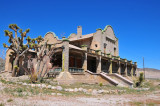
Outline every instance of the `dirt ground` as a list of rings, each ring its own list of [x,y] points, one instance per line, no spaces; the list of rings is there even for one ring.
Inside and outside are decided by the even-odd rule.
[[[22,98],[17,98],[5,95],[0,95],[0,102],[3,103],[4,106],[54,106],[83,106],[81,105],[90,106],[100,106],[98,105],[105,106],[123,106],[138,105],[142,105],[147,104],[152,106],[153,105],[160,105],[160,91],[159,94],[155,94],[143,95],[139,96],[141,95],[112,95],[96,96],[88,97],[84,96],[78,97],[79,96],[75,97],[57,96],[37,96]],[[10,99],[13,101],[6,101]]]
[[[143,88],[148,88],[150,89],[145,91],[137,90],[136,88],[132,89],[114,87],[110,86],[103,86],[102,89],[109,90],[123,90],[127,91],[123,93],[111,94],[107,94],[91,95],[87,95],[83,93],[76,92],[70,93],[63,91],[59,91],[50,89],[46,89],[34,88],[18,84],[8,81],[4,81],[2,76],[1,78],[0,76],[0,106],[84,106],[134,106],[160,106],[160,80],[148,80],[144,83]],[[78,85],[70,85],[73,87],[78,87],[78,86],[90,89],[100,89],[98,85],[86,85],[80,84]],[[63,95],[53,95],[50,93],[60,93]],[[63,86],[63,88],[68,88],[68,86]],[[29,93],[29,95],[25,96],[27,95],[24,93]],[[24,95],[19,95],[22,94]]]

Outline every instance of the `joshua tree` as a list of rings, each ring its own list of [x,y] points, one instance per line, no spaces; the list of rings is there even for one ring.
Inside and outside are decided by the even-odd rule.
[[[18,61],[21,57],[25,55],[26,51],[27,53],[29,49],[33,49],[35,50],[37,54],[37,58],[35,58],[36,62],[37,63],[31,63],[29,64],[34,64],[32,69],[31,76],[31,80],[34,79],[39,79],[39,80],[43,78],[47,71],[48,67],[51,67],[49,56],[49,53],[47,47],[47,41],[45,41],[44,40],[41,36],[36,37],[38,38],[32,39],[28,36],[26,39],[27,43],[25,45],[24,42],[24,38],[30,30],[31,29],[28,29],[23,32],[22,31],[16,24],[10,24],[9,27],[11,29],[15,32],[15,37],[13,37],[13,33],[11,31],[7,30],[3,31],[5,32],[5,36],[9,36],[9,40],[8,41],[10,44],[10,46],[7,46],[4,42],[3,45],[4,47],[9,49],[13,50],[12,55],[12,56],[16,56],[15,57],[12,73],[12,77],[17,76],[17,75],[19,71],[19,65]],[[18,33],[19,31],[20,37],[18,37]],[[44,42],[42,42],[43,40]]]
[[[13,77],[16,76],[16,72],[20,71],[19,70],[18,63],[19,58],[23,56],[29,49],[29,47],[32,47],[33,43],[33,41],[32,43],[30,38],[30,42],[28,38],[28,42],[25,44],[23,43],[24,39],[24,36],[25,38],[27,34],[30,30],[31,29],[26,29],[23,33],[22,29],[21,29],[15,24],[11,24],[10,23],[9,28],[14,31],[15,35],[15,37],[13,37],[13,32],[8,30],[3,31],[5,32],[5,36],[8,36],[9,37],[8,41],[10,44],[10,46],[7,46],[4,42],[3,45],[4,47],[10,49],[14,51],[10,53],[12,53],[12,56],[15,56],[14,65],[12,72],[12,75]],[[19,38],[18,36],[18,31],[20,36]]]

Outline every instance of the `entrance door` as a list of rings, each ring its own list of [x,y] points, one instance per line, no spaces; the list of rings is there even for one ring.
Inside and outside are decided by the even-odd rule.
[[[94,57],[88,57],[87,62],[87,70],[92,71],[90,72],[96,73],[96,58]]]

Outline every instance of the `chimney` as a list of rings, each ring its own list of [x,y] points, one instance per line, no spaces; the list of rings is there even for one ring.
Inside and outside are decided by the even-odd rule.
[[[77,36],[78,40],[80,38],[82,38],[82,28],[83,27],[79,26],[77,28]]]

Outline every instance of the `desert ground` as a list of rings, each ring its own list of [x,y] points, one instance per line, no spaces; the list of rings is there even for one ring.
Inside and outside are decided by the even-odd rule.
[[[100,84],[87,84],[79,83],[71,85],[60,85],[52,79],[48,79],[44,80],[45,81],[41,83],[31,84],[28,79],[28,76],[17,77],[13,78],[14,77],[9,77],[9,73],[1,73],[0,76],[0,106],[54,106],[52,105],[59,106],[83,106],[81,105],[90,106],[100,106],[98,105],[107,106],[136,106],[147,105],[152,106],[156,106],[160,105],[160,80],[146,80],[144,81],[142,87],[126,88],[118,87],[106,85],[100,86]]]

